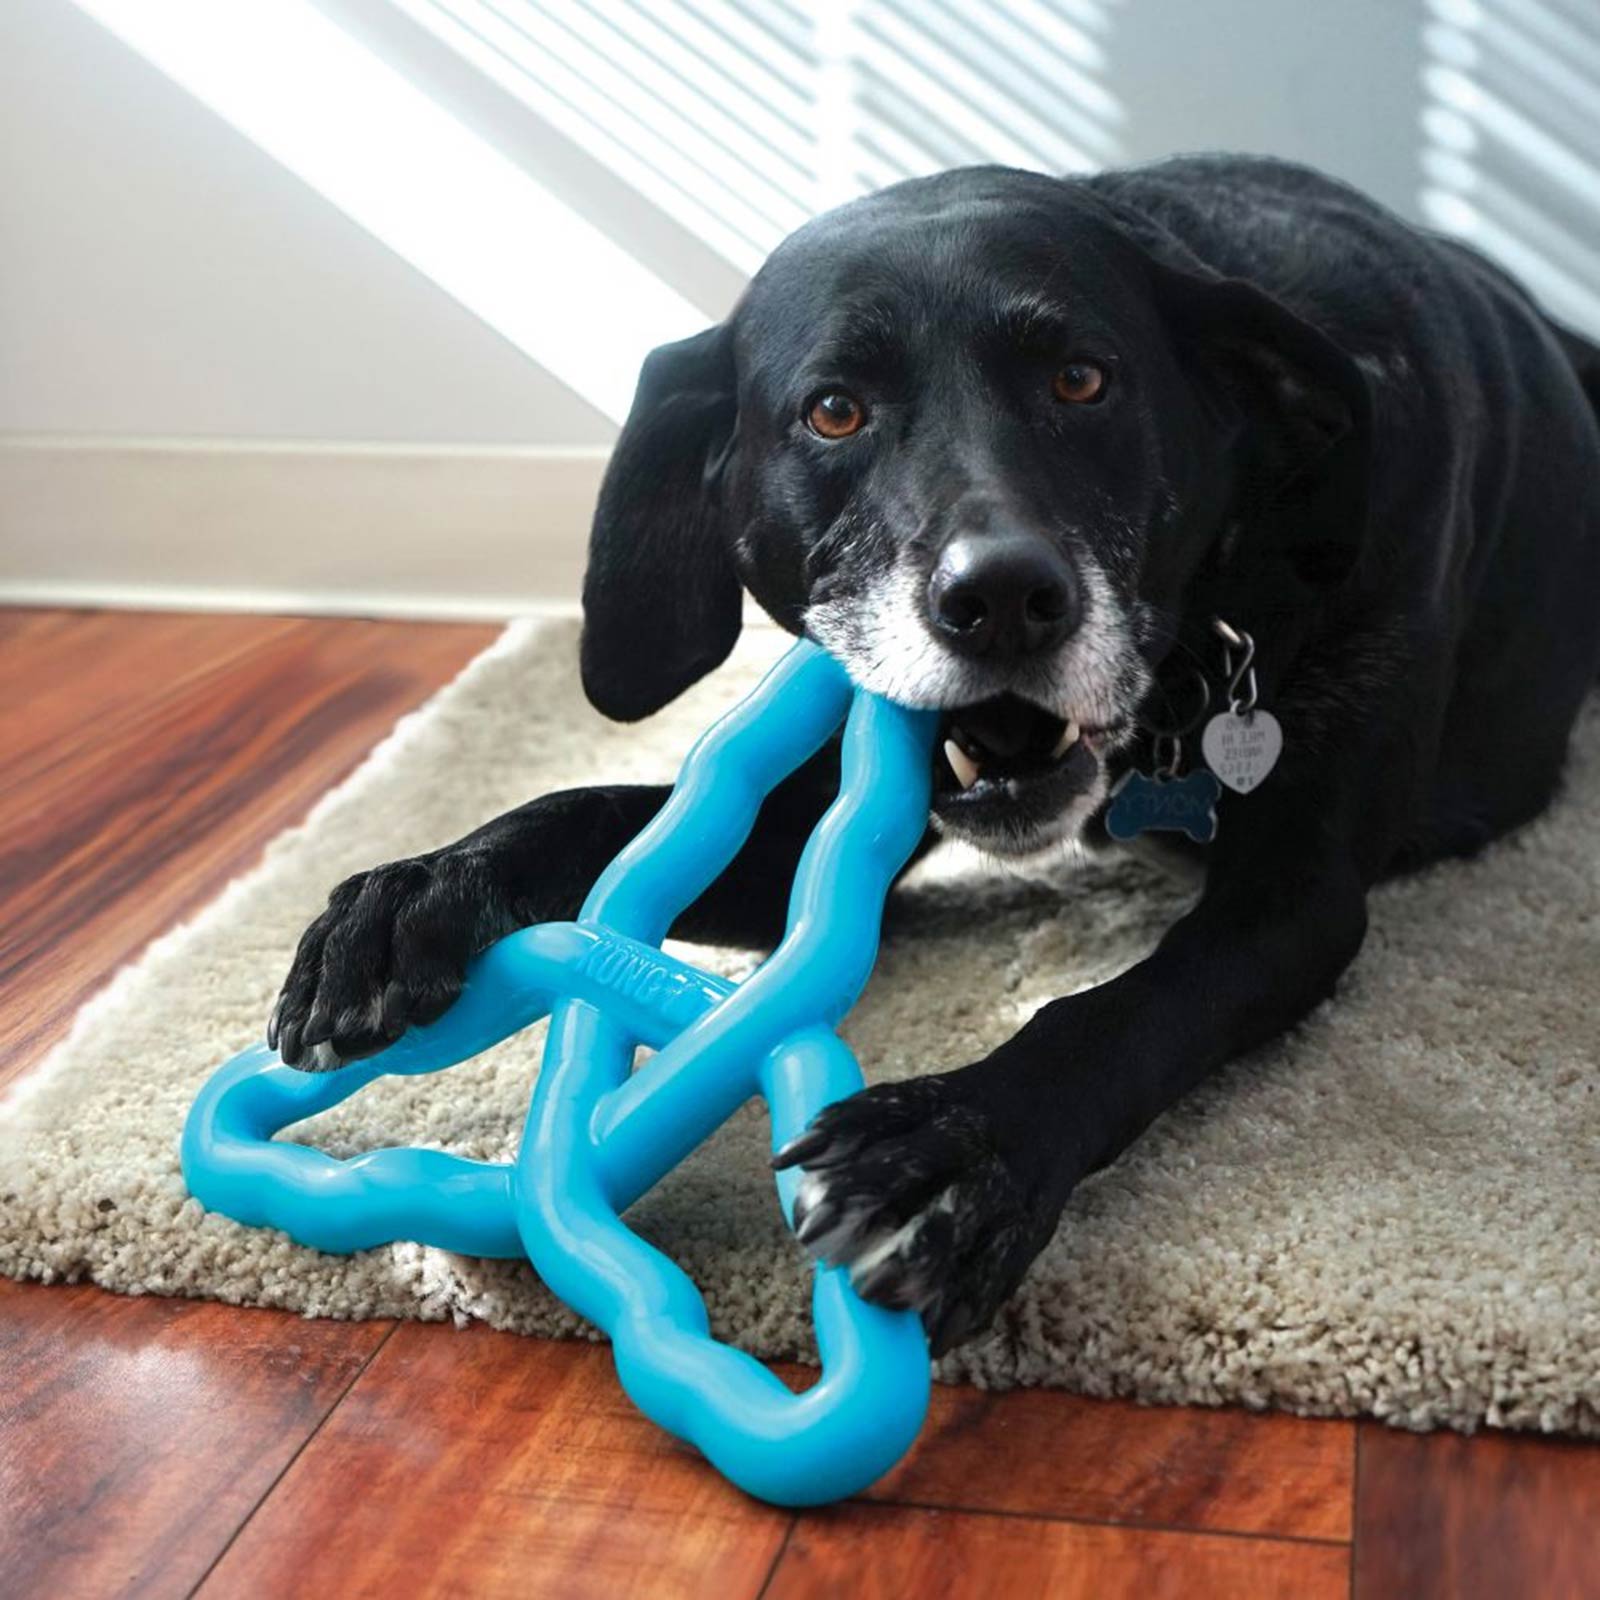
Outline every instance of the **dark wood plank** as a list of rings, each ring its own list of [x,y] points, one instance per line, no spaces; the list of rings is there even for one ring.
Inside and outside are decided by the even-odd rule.
[[[731,1600],[759,1593],[793,1519],[747,1498],[638,1413],[618,1390],[607,1350],[587,1344],[534,1341],[490,1331],[407,1324],[397,1330],[218,1565],[200,1592],[205,1597],[459,1593],[476,1596],[716,1597]]]
[[[26,1069],[61,1032],[79,1003],[150,938],[204,902],[367,751],[400,715],[449,678],[496,630],[279,618],[207,618],[0,610],[0,749],[0,1082]],[[290,1316],[181,1301],[123,1299],[87,1289],[0,1284],[0,1593],[11,1595],[187,1594],[389,1331],[386,1324],[308,1323]]]
[[[1414,1434],[1366,1422],[1360,1426],[1354,1593],[1358,1600],[1447,1600],[1503,1600],[1523,1596],[1549,1600],[1591,1600],[1600,1595],[1600,1451],[1591,1444],[1511,1434]]]
[[[197,909],[252,862],[264,844],[349,771],[404,711],[421,701],[494,637],[494,627],[240,617],[208,630],[190,618],[71,615],[64,621],[28,620],[3,639],[12,737],[31,754],[0,797],[0,1085],[23,1070],[61,1034],[78,1006],[148,940]],[[68,671],[75,687],[60,692],[56,672]]]
[[[763,1600],[808,1600],[849,1595],[852,1600],[936,1600],[940,1597],[996,1597],[1049,1596],[1053,1600],[1158,1600],[1162,1597],[1226,1596],[1230,1600],[1342,1600],[1348,1589],[1349,1549],[1343,1545],[1150,1530],[1009,1516],[852,1504],[800,1518],[776,1568]]]
[[[990,1394],[967,1388],[936,1388],[928,1424],[910,1456],[869,1494],[873,1500],[1104,1521],[1340,1540],[1350,1537],[1355,1425],[1241,1411],[1146,1407],[1043,1391]]]
[[[78,762],[99,737],[179,686],[214,673],[227,662],[300,628],[295,618],[6,609],[0,607],[0,678],[18,690],[0,699],[0,749],[6,756],[0,771],[0,797],[12,795],[36,779],[42,769]]]
[[[305,1321],[286,1314],[175,1300],[118,1298],[89,1288],[22,1286],[0,1280],[0,1590],[16,1597],[182,1596],[188,1593],[387,1335],[390,1325]]]

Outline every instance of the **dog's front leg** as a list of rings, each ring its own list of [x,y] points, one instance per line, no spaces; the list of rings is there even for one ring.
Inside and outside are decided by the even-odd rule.
[[[1351,852],[1284,795],[1276,805],[1244,802],[1223,823],[1234,837],[1216,851],[1201,900],[1145,961],[1103,986],[1051,1003],[989,1058],[956,1071],[877,1086],[827,1109],[777,1160],[805,1168],[796,1221],[801,1237],[820,1257],[848,1265],[868,1299],[920,1309],[937,1352],[987,1325],[1051,1236],[1067,1196],[1082,1178],[1113,1159],[1158,1116],[1218,1065],[1288,1028],[1329,992],[1361,943],[1365,927],[1365,888]]]
[[[288,1064],[323,1071],[383,1049],[411,1026],[433,1021],[456,999],[471,955],[505,934],[532,923],[574,917],[600,870],[654,817],[669,793],[659,786],[612,786],[570,790],[539,798],[426,855],[384,863],[345,880],[303,935],[268,1027],[268,1039]],[[827,746],[769,794],[749,838],[724,873],[674,925],[675,935],[716,943],[766,947],[781,935],[794,869],[810,832],[838,787],[837,745]]]

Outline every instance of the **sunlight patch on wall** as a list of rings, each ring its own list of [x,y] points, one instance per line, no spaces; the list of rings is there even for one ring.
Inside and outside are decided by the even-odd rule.
[[[1479,247],[1518,276],[1553,316],[1600,336],[1600,5],[1593,0],[1425,0],[1429,19],[1424,31],[1423,184],[1419,200],[1426,221]]]
[[[587,401],[616,421],[626,415],[643,357],[656,344],[697,331],[710,319],[699,309],[304,0],[74,0],[78,6]]]
[[[980,8],[955,0],[830,0],[813,5],[791,0],[391,0],[392,4],[734,265],[752,272],[781,238],[819,211],[897,180],[967,163],[996,162],[1051,172],[1083,171],[1119,160],[1124,110],[1106,85],[1107,41],[1117,0],[989,0]]]

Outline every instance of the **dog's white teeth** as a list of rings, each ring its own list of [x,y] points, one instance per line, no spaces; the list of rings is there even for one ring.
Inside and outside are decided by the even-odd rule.
[[[1081,731],[1079,723],[1074,719],[1069,718],[1057,743],[1052,752],[1052,758],[1057,759],[1065,755],[1070,748],[1079,740]]]
[[[943,752],[962,788],[969,789],[979,779],[981,768],[953,740],[945,740],[943,747]]]

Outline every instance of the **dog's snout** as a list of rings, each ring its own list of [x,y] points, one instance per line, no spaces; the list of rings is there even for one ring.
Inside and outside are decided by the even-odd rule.
[[[928,613],[934,628],[953,648],[973,657],[1019,658],[1057,647],[1076,630],[1080,619],[1078,584],[1069,561],[1044,539],[1026,533],[983,533],[957,535],[943,550],[928,583]]]

